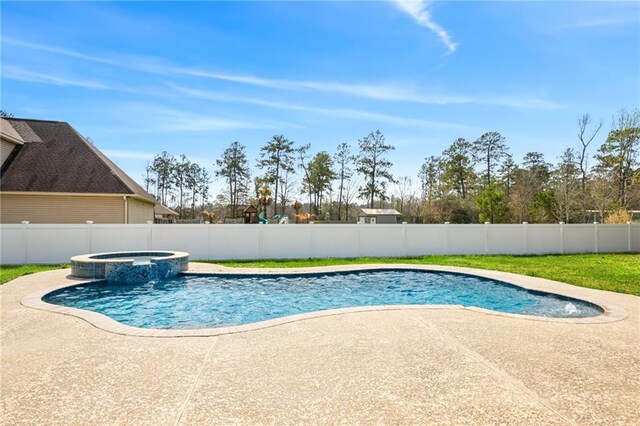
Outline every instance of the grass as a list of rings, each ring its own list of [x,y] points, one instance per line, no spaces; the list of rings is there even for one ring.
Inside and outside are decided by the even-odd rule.
[[[455,266],[502,271],[549,279],[584,287],[630,294],[640,296],[640,254],[580,254],[575,255],[511,256],[507,255],[491,256],[430,256],[406,258],[367,258],[345,259],[330,258],[324,259],[290,260],[232,261],[208,262],[222,264],[229,267],[267,267],[286,268],[373,263],[394,263],[425,264]]]
[[[56,269],[67,267],[69,265],[0,265],[0,285],[22,276],[35,273],[40,272]]]
[[[430,256],[406,258],[367,258],[345,259],[330,258],[322,259],[287,260],[233,261],[202,261],[210,263],[218,263],[230,267],[258,267],[285,268],[374,263],[395,263],[426,264],[456,266],[495,270],[549,279],[589,288],[625,293],[640,296],[640,254],[581,254],[575,255],[511,256],[506,255],[494,256]],[[0,285],[24,275],[69,266],[67,265],[10,265],[0,267]]]

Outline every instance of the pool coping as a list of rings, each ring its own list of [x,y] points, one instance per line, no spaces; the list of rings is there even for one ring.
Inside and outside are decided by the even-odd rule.
[[[87,310],[51,304],[41,300],[47,293],[67,287],[101,281],[103,279],[84,279],[48,287],[28,294],[22,298],[21,303],[26,307],[78,317],[88,322],[97,328],[116,334],[142,337],[208,337],[254,331],[304,320],[362,312],[409,310],[463,310],[518,319],[573,324],[599,324],[620,321],[628,317],[624,307],[606,302],[595,295],[598,291],[546,279],[490,270],[434,265],[400,264],[366,264],[300,268],[228,268],[221,265],[191,262],[186,273],[190,275],[252,275],[257,274],[268,275],[305,274],[375,270],[415,270],[467,274],[500,281],[530,290],[545,292],[582,300],[598,306],[604,310],[602,314],[594,317],[578,318],[555,318],[508,313],[481,308],[458,305],[391,305],[352,307],[318,311],[287,316],[243,325],[215,328],[189,329],[151,329],[135,327],[123,324],[105,315]]]

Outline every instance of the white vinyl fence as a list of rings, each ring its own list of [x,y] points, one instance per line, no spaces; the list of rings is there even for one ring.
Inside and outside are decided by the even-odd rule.
[[[131,250],[175,250],[188,252],[192,260],[312,258],[378,256],[398,257],[437,254],[536,254],[559,253],[635,252],[640,252],[640,224],[605,225],[601,224],[480,224],[465,225],[445,224],[428,225],[312,224],[285,225],[157,224],[104,225],[92,224],[63,225],[56,224],[2,224],[0,228],[0,264],[48,264],[68,262],[71,256],[88,253]]]

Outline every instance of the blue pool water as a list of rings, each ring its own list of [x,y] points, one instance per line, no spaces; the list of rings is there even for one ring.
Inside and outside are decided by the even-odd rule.
[[[128,325],[145,328],[173,328],[186,329],[220,327],[245,324],[302,313],[347,307],[387,305],[448,304],[478,307],[497,311],[548,317],[587,317],[601,315],[602,309],[590,303],[551,294],[527,290],[517,286],[475,276],[450,273],[409,270],[379,270],[355,272],[307,275],[249,276],[232,275],[184,276],[143,284],[129,285],[104,282],[72,286],[49,293],[42,299],[49,303],[95,311]]]

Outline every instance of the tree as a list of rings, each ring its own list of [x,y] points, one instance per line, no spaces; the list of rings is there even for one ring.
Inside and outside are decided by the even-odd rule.
[[[258,168],[267,170],[265,176],[270,183],[275,185],[274,198],[273,196],[274,214],[277,214],[278,197],[279,191],[279,186],[281,182],[281,174],[287,171],[292,173],[295,171],[293,167],[293,157],[294,153],[293,142],[287,139],[282,135],[275,135],[260,151],[260,158],[257,164]],[[285,204],[282,207],[282,215],[284,211]]]
[[[492,178],[502,159],[506,157],[508,149],[505,143],[504,137],[499,132],[489,132],[484,134],[477,140],[473,143],[474,160],[485,165],[484,171],[485,185],[489,186],[492,182]]]
[[[161,154],[157,154],[154,158],[151,165],[151,169],[156,175],[155,182],[156,180],[156,197],[161,203],[166,205],[168,201],[168,196],[173,187],[174,181],[173,171],[176,160],[174,156],[169,154],[164,150]]]
[[[322,205],[324,194],[331,189],[331,184],[335,177],[335,172],[332,170],[333,166],[333,159],[327,152],[323,151],[316,154],[308,166],[308,177],[303,178],[303,184],[306,192],[313,195],[313,210],[316,215],[320,215],[319,205]]]
[[[489,221],[492,223],[502,220],[506,211],[506,206],[504,200],[504,192],[496,187],[494,184],[490,184],[485,187],[477,198],[477,202],[479,210],[479,220],[482,222]]]
[[[461,137],[453,142],[451,146],[443,152],[443,161],[442,165],[444,166],[443,180],[448,183],[451,188],[455,190],[462,199],[466,199],[470,183],[473,179],[475,175],[472,159],[473,151],[473,145]]]
[[[552,174],[551,183],[555,199],[554,207],[557,213],[555,216],[563,218],[564,222],[569,223],[581,205],[580,183],[579,178],[581,171],[579,158],[573,149],[567,148],[560,158],[560,162]]]
[[[306,144],[299,147],[296,151],[298,166],[302,168],[304,173],[303,182],[303,186],[305,181],[311,181],[309,170],[310,152],[309,154],[310,144]],[[309,214],[311,213],[312,205],[312,195],[311,191],[307,191],[309,198]]]
[[[386,192],[387,182],[395,182],[389,168],[394,164],[383,156],[396,148],[386,143],[384,136],[378,129],[365,137],[359,140],[359,154],[357,160],[357,170],[364,178],[364,184],[359,190],[360,196],[368,200],[368,204],[370,208],[374,208],[374,200],[377,195],[382,200],[386,200]]]
[[[245,150],[245,146],[235,141],[224,151],[220,159],[216,160],[215,164],[219,168],[214,171],[215,177],[224,179],[227,189],[230,208],[234,219],[236,216],[239,200],[247,194],[248,190],[247,183],[250,178],[250,174],[247,157]]]
[[[510,196],[511,189],[514,183],[514,176],[518,168],[517,164],[513,161],[513,157],[511,154],[507,154],[502,164],[499,169],[499,173],[501,177],[501,183],[503,184],[505,191],[505,195],[508,200]]]
[[[588,160],[587,149],[603,126],[603,122],[601,121],[593,128],[589,132],[587,129],[590,125],[592,121],[589,114],[585,113],[578,118],[578,138],[580,142],[579,161],[578,163],[580,172],[580,177],[581,199],[583,207],[583,222],[586,222],[588,218],[586,210],[587,200],[586,184],[588,171]]]
[[[201,208],[203,211],[208,200],[210,189],[211,178],[207,169],[202,168],[198,177],[198,191],[200,195],[201,201]]]
[[[267,214],[267,207],[272,204],[273,198],[272,200],[271,195],[272,193],[270,188],[266,186],[263,186],[259,191],[258,203],[263,206],[263,213],[266,218]]]
[[[630,197],[629,189],[636,180],[640,180],[640,169],[636,169],[638,162],[638,151],[640,143],[640,110],[635,110],[630,113],[623,109],[619,113],[616,121],[605,142],[599,149],[596,157],[599,162],[597,166],[602,170],[608,172],[616,185],[617,200],[619,207],[627,208]]]
[[[334,156],[334,161],[337,167],[337,177],[339,181],[338,192],[339,190],[338,201],[338,211],[337,218],[339,222],[343,216],[341,216],[342,208],[345,180],[351,179],[352,171],[349,165],[356,159],[350,152],[350,146],[346,143],[342,143],[338,145],[336,153]]]
[[[425,160],[418,174],[420,180],[422,192],[422,201],[426,200],[428,205],[431,206],[433,199],[437,196],[441,196],[438,192],[440,181],[441,168],[442,161],[441,157],[433,156],[425,158]]]
[[[147,162],[147,164],[145,168],[145,173],[143,176],[143,180],[145,184],[145,189],[147,193],[150,193],[150,188],[151,186],[156,184],[156,180],[153,177],[153,169],[151,163],[152,162]]]
[[[413,186],[413,182],[409,176],[403,176],[398,179],[396,186],[396,190],[398,195],[396,208],[405,216],[407,215],[406,207],[412,197]]]
[[[283,211],[290,201],[292,196],[295,195],[294,193],[296,185],[296,182],[293,178],[293,172],[285,171],[282,176],[281,181],[280,196],[280,204],[282,207]]]
[[[531,221],[530,216],[531,206],[537,194],[546,188],[550,174],[550,165],[545,162],[543,154],[536,152],[528,152],[523,159],[522,167],[517,168],[513,174],[513,184],[510,193],[510,212],[513,218],[519,222],[526,221]]]
[[[173,165],[173,181],[175,184],[178,191],[178,196],[179,202],[178,202],[180,218],[184,218],[183,210],[184,194],[186,183],[187,174],[188,174],[193,163],[190,162],[184,154],[182,154],[179,159]]]
[[[183,162],[182,166],[184,177],[184,189],[191,191],[191,217],[195,219],[196,217],[196,213],[195,209],[197,196],[201,188],[201,180],[203,169],[197,163],[187,162]],[[183,210],[181,205],[180,213],[183,214]],[[181,196],[180,195],[182,201],[182,194]]]

